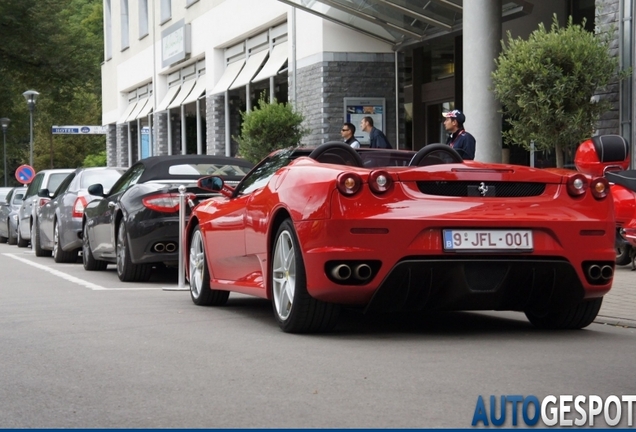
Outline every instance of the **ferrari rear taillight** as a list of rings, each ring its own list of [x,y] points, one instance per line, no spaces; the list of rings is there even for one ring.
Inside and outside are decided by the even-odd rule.
[[[176,213],[179,209],[179,193],[161,193],[154,195],[148,196],[142,199],[143,206],[155,211],[167,213]],[[196,199],[196,195],[191,193],[185,195],[185,200],[186,204],[190,200]]]
[[[567,189],[570,196],[574,197],[578,197],[583,196],[586,192],[589,185],[587,179],[584,175],[580,174],[574,174],[568,178],[567,183]]]
[[[374,193],[379,194],[384,193],[390,190],[393,184],[393,180],[387,172],[383,171],[374,171],[370,173],[368,182],[370,188]]]
[[[78,196],[75,201],[73,206],[72,213],[72,217],[75,218],[82,218],[84,213],[85,208],[87,204],[87,200],[83,197],[82,196]]]
[[[593,196],[598,200],[604,199],[608,196],[610,189],[609,182],[604,177],[595,178],[591,183],[590,189]]]
[[[340,192],[344,195],[349,196],[355,195],[360,189],[362,185],[362,181],[361,177],[357,174],[353,173],[343,173],[338,176],[337,183],[337,187]]]

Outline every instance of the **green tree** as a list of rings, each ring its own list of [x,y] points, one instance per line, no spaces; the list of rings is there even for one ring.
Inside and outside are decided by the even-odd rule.
[[[309,130],[302,127],[303,116],[292,109],[291,105],[275,101],[271,103],[267,102],[263,93],[258,102],[258,106],[251,111],[241,113],[243,122],[240,136],[235,138],[239,144],[239,154],[246,159],[255,163],[261,160],[274,150],[298,145],[303,136],[308,134]]]
[[[514,39],[508,31],[507,43],[502,42],[503,49],[496,61],[496,70],[492,73],[494,94],[502,105],[502,112],[511,127],[503,132],[504,143],[520,145],[529,149],[533,141],[537,150],[555,151],[558,168],[563,166],[564,152],[591,136],[602,113],[609,109],[609,102],[592,100],[596,91],[608,85],[613,80],[625,76],[626,72],[618,73],[618,59],[609,54],[609,34],[595,35],[585,30],[584,25],[574,25],[570,16],[566,27],[560,27],[555,14],[550,31],[542,24],[529,36],[528,40]]]
[[[106,166],[107,160],[107,155],[105,150],[97,154],[93,154],[86,156],[83,163],[83,167],[101,167]]]
[[[55,167],[74,167],[81,166],[85,157],[92,153],[97,154],[105,148],[105,140],[103,136],[80,137],[60,136],[51,137],[50,128],[54,125],[80,124],[101,125],[101,62],[103,58],[103,9],[102,0],[1,0],[0,5],[0,61],[0,116],[9,117],[12,121],[7,137],[7,147],[10,176],[19,164],[28,163],[29,145],[29,112],[22,94],[27,89],[37,90],[40,94],[34,113],[34,164],[37,171],[50,167],[52,158]]]

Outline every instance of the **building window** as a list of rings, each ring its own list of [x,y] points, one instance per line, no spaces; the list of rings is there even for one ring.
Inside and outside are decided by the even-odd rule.
[[[129,17],[128,4],[128,0],[121,0],[121,49],[122,51],[130,47],[129,38]]]
[[[105,23],[105,60],[110,60],[112,57],[112,25],[111,4],[111,0],[106,0],[105,3],[104,17]]]
[[[171,19],[172,15],[171,4],[171,0],[161,0],[161,24],[165,23],[166,22]]]
[[[139,39],[141,39],[149,34],[149,27],[148,0],[139,0]]]

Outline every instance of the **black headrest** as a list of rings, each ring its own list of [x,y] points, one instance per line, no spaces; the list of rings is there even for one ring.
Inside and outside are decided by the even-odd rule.
[[[629,153],[629,147],[626,141],[622,136],[616,135],[601,135],[592,137],[592,140],[597,154],[599,158],[600,162],[613,162],[624,161],[627,157]]]

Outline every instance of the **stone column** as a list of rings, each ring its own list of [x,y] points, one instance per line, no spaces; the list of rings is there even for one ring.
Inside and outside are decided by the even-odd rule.
[[[495,68],[494,60],[500,52],[502,34],[501,25],[502,0],[472,0],[463,2],[463,63],[464,67],[463,82],[463,101],[457,101],[460,109],[466,114],[466,130],[476,137],[476,155],[474,159],[485,162],[494,162],[498,163],[502,161],[502,146],[501,131],[502,123],[499,104],[496,100],[490,87],[492,86],[491,73]]]
[[[106,136],[106,143],[107,167],[113,167],[117,166],[118,161],[117,156],[118,152],[117,143],[117,128],[115,124],[109,124]]]
[[[126,123],[116,125],[117,131],[117,166],[125,168],[129,168],[128,151],[128,124]]]

